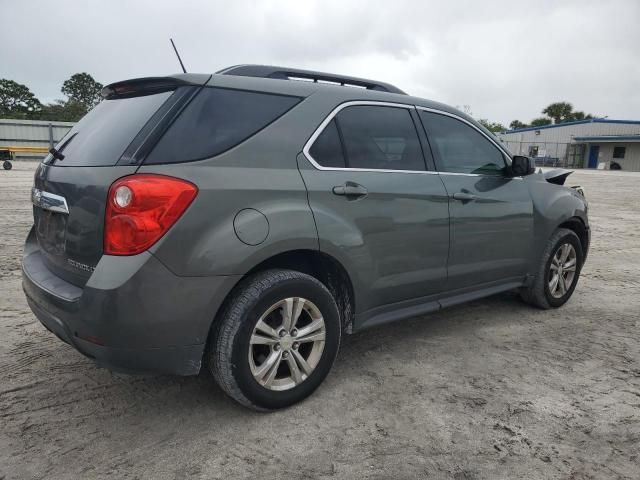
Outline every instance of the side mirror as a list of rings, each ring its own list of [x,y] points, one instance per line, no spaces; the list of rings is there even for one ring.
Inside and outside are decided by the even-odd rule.
[[[514,156],[512,159],[512,163],[509,169],[510,176],[513,177],[524,176],[532,174],[535,172],[535,162],[532,158],[525,156]]]

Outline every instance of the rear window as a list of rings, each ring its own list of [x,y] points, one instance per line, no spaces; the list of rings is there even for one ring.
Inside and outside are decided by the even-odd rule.
[[[267,126],[300,102],[301,98],[295,97],[219,88],[204,88],[171,126],[146,159],[144,164],[176,163],[192,161],[213,157],[237,145]]]
[[[115,165],[127,147],[149,119],[171,95],[171,91],[156,94],[122,99],[103,100],[72,128],[56,147],[64,153],[64,160],[55,160],[55,166],[108,166]],[[54,159],[49,155],[44,159],[44,163],[49,163]]]

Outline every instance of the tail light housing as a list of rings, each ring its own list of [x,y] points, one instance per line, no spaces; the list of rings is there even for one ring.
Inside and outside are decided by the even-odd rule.
[[[111,185],[108,194],[105,217],[104,240],[103,250],[106,255],[135,255],[146,250],[159,240],[180,217],[196,197],[198,190],[194,184],[184,180],[167,176],[151,174],[136,174],[119,179]]]

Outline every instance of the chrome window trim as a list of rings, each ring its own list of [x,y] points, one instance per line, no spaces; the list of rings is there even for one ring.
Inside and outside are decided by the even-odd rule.
[[[509,152],[497,142],[471,122],[456,114],[437,109],[410,104],[397,103],[378,101],[348,101],[339,105],[332,110],[316,129],[304,146],[302,152],[307,159],[317,170],[326,171],[341,171],[394,173],[423,174],[442,174],[472,176],[494,176],[492,175],[426,170],[405,170],[383,169],[371,169],[340,167],[326,167],[321,165],[314,159],[310,153],[310,148],[326,127],[340,111],[351,106],[382,106],[398,108],[403,108],[409,110],[415,109],[448,116],[466,124],[481,134],[501,152],[505,157],[506,164],[508,165],[511,158]]]
[[[523,177],[507,177],[499,175],[483,174],[468,173],[460,172],[456,172],[438,171],[437,173],[440,175],[449,175],[462,176],[479,177],[500,178],[500,177],[504,178],[508,178],[511,180],[523,180]]]
[[[54,212],[60,213],[69,214],[68,206],[65,198],[61,196],[49,192],[43,191],[34,187],[32,190],[31,199],[34,206]]]
[[[409,110],[415,109],[415,105],[377,101],[348,101],[335,107],[317,128],[303,147],[303,154],[307,159],[317,170],[328,171],[365,172],[394,173],[423,174],[433,174],[438,175],[437,171],[426,170],[426,165],[424,170],[406,170],[384,169],[372,169],[339,167],[326,167],[321,165],[314,159],[310,153],[310,148],[326,127],[340,111],[351,106],[382,106],[398,108],[403,108]]]

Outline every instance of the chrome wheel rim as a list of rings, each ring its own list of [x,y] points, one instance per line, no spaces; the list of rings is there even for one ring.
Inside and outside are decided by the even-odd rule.
[[[255,380],[262,386],[270,390],[281,391],[293,388],[305,381],[318,365],[323,353],[326,336],[326,329],[323,317],[317,306],[310,301],[300,297],[289,297],[274,304],[263,313],[257,322],[250,337],[249,360],[250,368]]]
[[[577,259],[576,251],[573,245],[569,243],[565,243],[559,247],[552,259],[550,266],[549,279],[548,286],[550,294],[555,298],[561,298],[570,290],[576,277]]]

